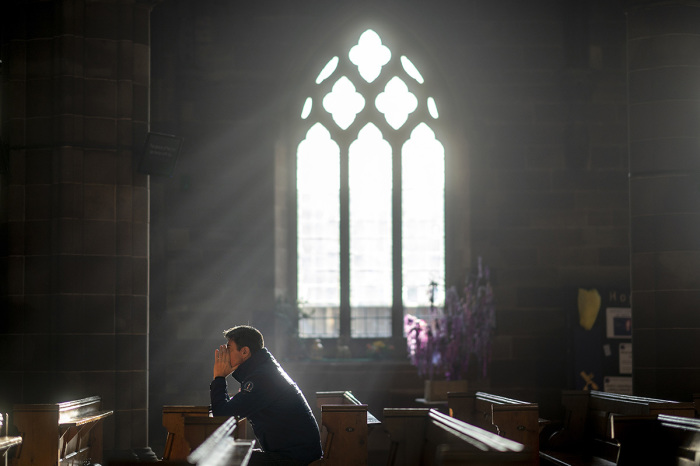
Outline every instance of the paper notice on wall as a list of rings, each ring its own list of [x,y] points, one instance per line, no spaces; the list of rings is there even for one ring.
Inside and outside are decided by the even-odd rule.
[[[623,377],[609,376],[604,378],[604,391],[607,392],[622,394],[633,395],[632,382],[632,377]]]
[[[611,307],[606,309],[606,337],[610,339],[631,339],[632,334],[631,313],[631,308],[613,308]]]
[[[620,374],[632,374],[632,343],[619,343],[619,370]]]

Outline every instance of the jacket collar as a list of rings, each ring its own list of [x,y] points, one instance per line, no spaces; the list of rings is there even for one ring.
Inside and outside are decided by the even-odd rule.
[[[263,348],[255,353],[254,353],[233,372],[232,375],[234,379],[241,383],[248,377],[248,375],[260,365],[267,361],[271,361],[272,357],[267,348]]]

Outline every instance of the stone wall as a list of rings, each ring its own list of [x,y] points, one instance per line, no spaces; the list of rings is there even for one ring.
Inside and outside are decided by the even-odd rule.
[[[116,411],[105,423],[105,449],[112,450],[147,445],[148,363],[149,179],[136,171],[134,164],[148,128],[149,42],[149,4],[135,1],[71,2],[15,1],[2,3],[2,123],[3,161],[8,165],[2,176],[2,257],[3,271],[0,349],[0,409],[9,413],[13,403],[55,403],[96,395],[102,396],[104,408]]]

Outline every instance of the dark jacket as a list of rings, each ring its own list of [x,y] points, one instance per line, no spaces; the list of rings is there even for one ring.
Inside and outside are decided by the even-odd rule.
[[[232,397],[228,396],[225,377],[215,377],[210,386],[211,407],[213,416],[234,416],[248,419],[263,451],[278,453],[300,461],[311,462],[321,458],[322,452],[318,425],[305,397],[296,384],[280,366],[266,348],[255,353],[235,370],[232,375],[240,384],[240,390]]]

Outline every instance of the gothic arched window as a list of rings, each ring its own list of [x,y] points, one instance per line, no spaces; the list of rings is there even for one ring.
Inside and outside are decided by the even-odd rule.
[[[383,44],[380,34],[367,28],[344,53],[330,59],[317,77],[302,107],[300,123],[305,131],[296,151],[297,297],[303,310],[312,316],[300,321],[299,334],[303,337],[388,337],[400,335],[404,312],[420,315],[428,309],[430,282],[438,284],[437,305],[443,300],[445,273],[445,150],[436,134],[435,124],[439,116],[437,106],[421,73],[407,55],[400,54],[400,44]]]

